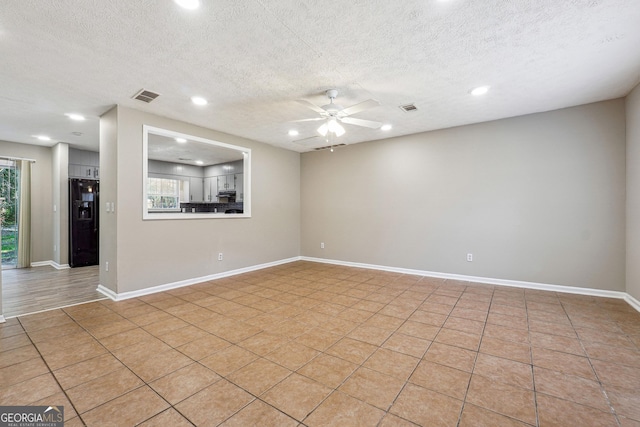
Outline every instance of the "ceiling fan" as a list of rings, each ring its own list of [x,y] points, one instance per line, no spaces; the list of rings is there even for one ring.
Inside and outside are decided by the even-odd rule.
[[[338,137],[345,133],[345,129],[341,126],[339,122],[373,129],[377,129],[381,127],[382,123],[374,121],[355,118],[349,116],[357,113],[381,105],[378,101],[371,99],[362,102],[345,108],[338,104],[333,103],[338,94],[338,89],[330,89],[325,92],[330,101],[329,104],[319,107],[312,103],[306,100],[298,100],[299,103],[312,110],[320,114],[321,117],[308,119],[297,120],[293,122],[320,121],[326,121],[316,130],[324,137],[331,133]]]

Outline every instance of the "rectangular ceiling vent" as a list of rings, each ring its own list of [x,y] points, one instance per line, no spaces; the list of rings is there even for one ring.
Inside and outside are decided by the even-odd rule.
[[[318,151],[319,150],[323,150],[335,147],[345,146],[347,144],[342,143],[340,144],[339,144],[331,146],[327,146],[314,148],[314,150]]]
[[[144,89],[142,89],[136,94],[131,98],[148,103],[149,103],[156,99],[159,95],[160,94]]]
[[[413,104],[407,104],[399,107],[401,109],[405,112],[410,112],[417,111],[417,107]]]

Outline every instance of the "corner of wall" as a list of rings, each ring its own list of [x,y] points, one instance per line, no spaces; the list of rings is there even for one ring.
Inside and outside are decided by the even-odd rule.
[[[625,101],[626,111],[626,268],[626,292],[636,300],[640,300],[640,265],[637,261],[640,257],[640,84],[630,92]]]

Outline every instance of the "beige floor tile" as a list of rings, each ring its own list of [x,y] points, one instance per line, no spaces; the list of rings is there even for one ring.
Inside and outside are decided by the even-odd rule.
[[[481,338],[481,334],[473,334],[445,328],[443,327],[435,338],[434,342],[437,342],[474,351],[477,351],[480,344]]]
[[[198,338],[176,348],[180,352],[194,360],[198,361],[220,350],[231,346],[231,343],[216,336],[208,334],[199,338]]]
[[[5,351],[0,351],[0,368],[3,368],[18,364],[28,360],[41,357],[34,345],[29,346],[25,346]]]
[[[284,427],[295,427],[299,425],[297,421],[271,406],[259,400],[255,400],[236,414],[223,423],[221,427],[273,426]]]
[[[323,330],[322,327],[317,327],[295,338],[295,341],[308,347],[310,347],[320,351],[323,351],[334,344],[342,338],[342,335]]]
[[[458,427],[525,427],[530,425],[515,419],[488,410],[469,403],[465,403],[462,413],[461,419]]]
[[[215,426],[221,423],[231,416],[236,412],[254,400],[254,397],[242,389],[223,379],[221,380],[176,405],[175,408],[193,424],[199,426]]]
[[[507,359],[497,357],[482,353],[479,353],[476,362],[473,373],[497,381],[533,390],[533,385],[532,366],[529,364],[525,364]]]
[[[434,326],[438,327],[442,327],[446,320],[449,312],[445,313],[426,311],[421,309],[414,312],[409,318],[409,320]]]
[[[258,355],[263,356],[275,350],[289,341],[288,338],[278,335],[265,332],[261,332],[240,342],[237,345]]]
[[[537,399],[538,414],[540,427],[555,426],[592,426],[613,427],[618,425],[614,416],[609,412],[605,412],[565,400],[542,394],[538,394]]]
[[[362,364],[377,348],[376,346],[349,338],[344,338],[338,342],[327,350],[326,353],[357,364]]]
[[[143,385],[143,381],[134,374],[128,368],[121,368],[117,370],[75,387],[65,390],[74,405],[80,414],[111,400]]]
[[[203,338],[209,335],[207,332],[197,327],[192,325],[188,325],[188,326],[178,329],[162,334],[159,338],[170,346],[174,348],[187,344],[193,341],[198,339]]]
[[[246,350],[234,345],[221,350],[201,360],[200,363],[208,367],[220,375],[225,376],[248,364],[252,361],[257,359],[258,356]]]
[[[610,386],[606,388],[607,394],[617,414],[640,422],[640,395],[638,387],[634,389],[628,389]]]
[[[100,339],[101,344],[111,351],[115,351],[119,349],[129,347],[133,345],[141,343],[148,340],[156,340],[153,336],[143,329],[138,327],[121,333],[112,335],[108,337]]]
[[[565,373],[566,374],[579,376],[591,380],[596,380],[596,378],[588,358],[575,355],[541,348],[532,347],[533,365],[540,367]]]
[[[456,425],[458,421],[462,407],[462,401],[444,395],[412,384],[407,384],[391,408],[389,412],[422,426],[447,427]]]
[[[539,347],[562,352],[574,354],[580,356],[585,356],[585,353],[580,342],[577,338],[572,338],[556,335],[547,334],[531,331],[530,336],[532,346]]]
[[[92,410],[82,415],[83,420],[90,426],[106,426],[115,424],[120,425],[136,425],[152,417],[168,408],[168,404],[147,386],[144,386],[130,392]]]
[[[363,365],[363,366],[404,381],[409,377],[417,365],[420,360],[421,359],[401,353],[384,348],[379,348]]]
[[[431,341],[435,338],[440,329],[440,327],[419,322],[408,320],[399,328],[398,328],[397,332],[407,335]]]
[[[535,383],[537,392],[546,394],[568,400],[604,411],[609,411],[609,404],[598,382],[556,371],[540,368],[536,366],[534,370]]]
[[[332,388],[336,388],[349,376],[354,372],[358,365],[340,358],[326,354],[321,354],[306,365],[297,371],[299,373]]]
[[[275,386],[263,395],[262,399],[299,421],[301,421],[319,405],[333,390],[325,385],[298,374],[294,373]]]
[[[582,342],[588,356],[592,359],[596,359],[608,361],[610,362],[640,369],[640,351],[627,347],[618,347],[596,342]]]
[[[476,352],[436,342],[434,342],[429,348],[423,359],[432,362],[441,364],[468,372],[472,372],[475,362],[477,354]]]
[[[304,420],[304,424],[310,427],[333,426],[367,427],[376,425],[381,420],[385,413],[381,410],[343,393],[335,391],[317,408]]]
[[[154,381],[149,384],[153,389],[172,405],[174,405],[218,381],[221,377],[209,369],[197,363],[193,363],[188,365]]]
[[[45,361],[52,370],[56,370],[68,366],[90,359],[108,352],[101,344],[96,341],[92,341],[72,348],[65,348],[46,354],[42,354]]]
[[[3,389],[13,385],[50,372],[42,359],[43,358],[32,358],[20,363],[0,368],[0,389]]]
[[[468,388],[471,375],[470,373],[435,363],[422,360],[409,379],[409,382],[460,400],[464,400]]]
[[[263,358],[259,358],[234,372],[228,376],[228,380],[257,396],[260,395],[278,383],[291,374],[291,371],[275,363]]]
[[[529,331],[519,329],[515,329],[504,326],[492,324],[486,324],[484,331],[483,336],[493,338],[524,344],[529,344]]]
[[[371,326],[367,326],[363,325],[356,328],[350,332],[347,336],[350,338],[368,343],[373,345],[380,346],[393,332],[389,330]]]
[[[527,344],[519,343],[488,337],[483,337],[479,352],[516,361],[527,364],[531,364],[531,347]]]
[[[60,392],[61,390],[51,373],[47,373],[13,385],[9,387],[0,386],[0,405],[5,406],[10,406],[29,405],[44,398],[48,397]]]
[[[166,375],[192,363],[193,360],[176,350],[170,348],[170,350],[151,356],[147,360],[128,365],[132,371],[147,383]]]
[[[617,387],[629,389],[636,389],[640,383],[640,369],[635,368],[604,361],[596,360],[591,360],[591,363],[595,370],[600,381],[606,385],[611,385]]]
[[[386,411],[395,399],[405,383],[404,381],[398,379],[367,368],[361,367],[352,374],[339,388],[339,390],[371,405]]]
[[[159,353],[171,350],[170,346],[153,336],[151,339],[147,339],[132,345],[116,349],[111,351],[113,355],[126,365],[131,365],[142,362]]]
[[[264,357],[270,360],[293,371],[303,366],[320,353],[316,350],[293,341],[291,341],[279,347],[275,350]]]
[[[156,415],[139,425],[141,427],[165,427],[169,426],[174,427],[192,427],[193,425],[184,417],[173,408],[170,408]]]
[[[378,427],[414,427],[418,426],[418,425],[407,420],[405,420],[397,416],[390,413],[387,413],[382,420],[378,425]]]
[[[473,374],[468,392],[466,401],[481,407],[521,421],[530,424],[536,424],[536,404],[533,391],[491,380],[481,376]]]
[[[484,329],[485,323],[484,321],[479,321],[450,316],[445,322],[443,326],[444,328],[451,329],[472,334],[482,335]]]
[[[89,381],[124,367],[120,361],[110,354],[105,354],[86,360],[70,366],[54,371],[54,374],[57,380],[64,389],[68,389]]]
[[[0,351],[5,351],[15,349],[23,346],[32,345],[31,341],[26,333],[17,334],[9,337],[4,338],[0,338]]]
[[[396,332],[382,345],[382,347],[394,351],[419,358],[423,356],[433,341],[431,341]]]

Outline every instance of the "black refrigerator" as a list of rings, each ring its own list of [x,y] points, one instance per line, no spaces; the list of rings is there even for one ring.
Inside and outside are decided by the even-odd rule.
[[[93,265],[97,265],[99,261],[98,251],[99,247],[99,224],[98,220],[99,202],[99,181],[87,179],[74,179],[69,179],[69,194],[70,208],[69,215],[70,219],[69,242],[69,263],[71,267],[77,267]]]

